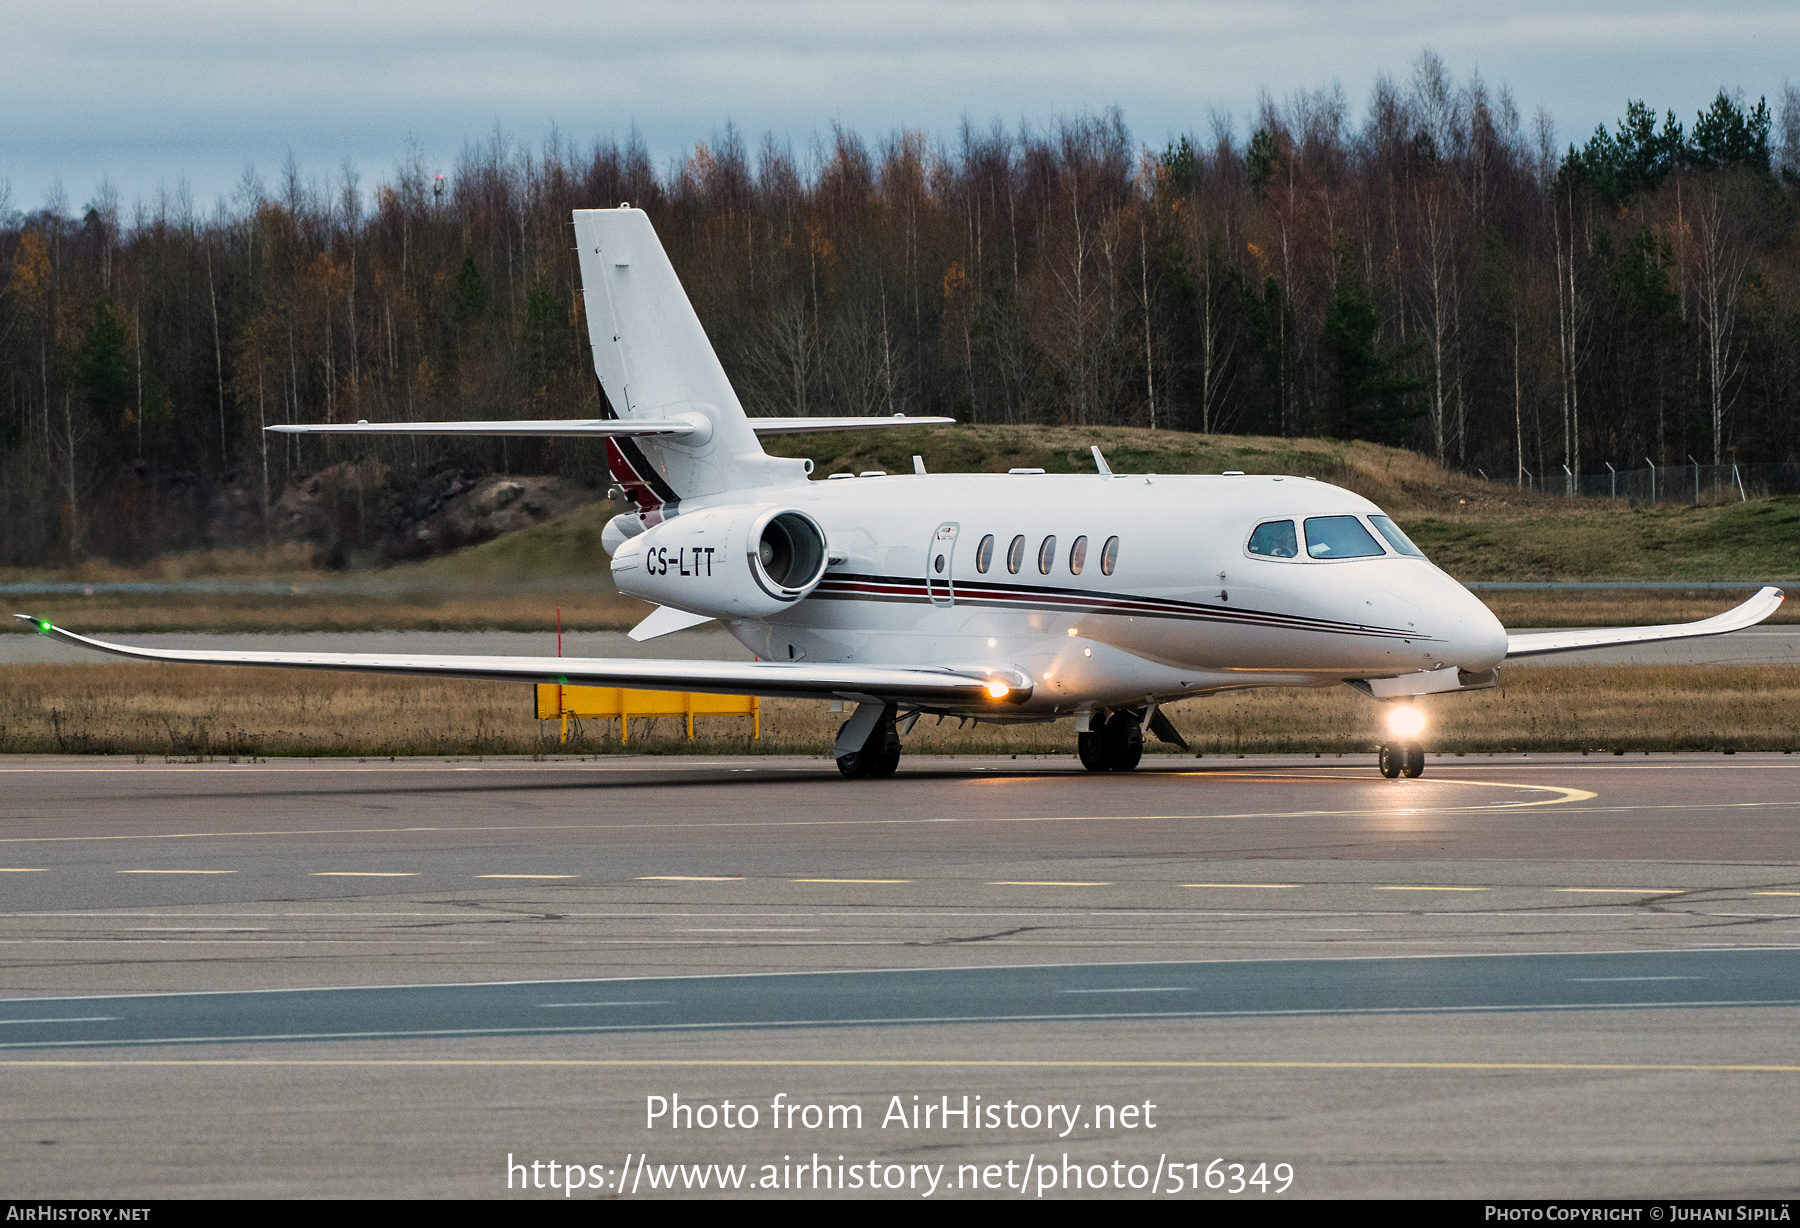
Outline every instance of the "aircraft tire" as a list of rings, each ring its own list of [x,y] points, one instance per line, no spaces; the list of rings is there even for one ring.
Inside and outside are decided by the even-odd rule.
[[[1403,748],[1396,748],[1383,744],[1378,749],[1378,765],[1381,775],[1389,780],[1399,777],[1403,768]]]
[[[854,779],[868,775],[865,757],[861,752],[852,752],[838,757],[835,761],[842,775],[847,778]]]
[[[1110,771],[1111,763],[1105,747],[1103,731],[1097,731],[1078,734],[1078,756],[1085,769],[1093,772]]]
[[[1412,779],[1421,776],[1424,769],[1424,752],[1422,747],[1417,745],[1410,745],[1404,748],[1403,773],[1406,778]]]
[[[895,774],[901,757],[900,751],[893,750],[885,752],[863,752],[860,757],[867,763],[862,773],[865,778],[878,779],[890,777]]]
[[[1115,771],[1131,771],[1139,765],[1143,751],[1143,730],[1141,721],[1131,712],[1121,711],[1113,715],[1106,724],[1103,735],[1109,769]]]

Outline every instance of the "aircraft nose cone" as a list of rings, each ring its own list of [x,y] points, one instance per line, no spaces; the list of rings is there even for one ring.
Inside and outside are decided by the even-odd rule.
[[[1454,591],[1445,594],[1445,605],[1454,611],[1449,634],[1450,650],[1446,655],[1464,670],[1479,671],[1497,666],[1507,653],[1507,633],[1497,618],[1478,597],[1454,581],[1449,582]]]

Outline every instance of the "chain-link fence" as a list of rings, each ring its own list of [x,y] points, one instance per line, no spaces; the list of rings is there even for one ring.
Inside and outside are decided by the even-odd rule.
[[[1524,485],[1548,494],[1624,500],[1645,506],[1662,503],[1708,504],[1782,494],[1800,494],[1800,462],[1713,465],[1689,463],[1571,475],[1566,470],[1551,475],[1525,474]]]

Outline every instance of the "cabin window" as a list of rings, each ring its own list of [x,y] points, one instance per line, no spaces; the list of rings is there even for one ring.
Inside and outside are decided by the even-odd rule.
[[[1381,556],[1385,553],[1380,545],[1357,517],[1348,515],[1307,518],[1304,522],[1308,556],[1315,559],[1337,559]]]
[[[992,562],[996,541],[994,535],[989,534],[984,536],[978,546],[976,556],[976,568],[979,573],[986,574]]]
[[[1071,547],[1069,558],[1069,569],[1071,574],[1078,575],[1082,572],[1085,562],[1088,538],[1083,535],[1077,537]]]
[[[1397,553],[1413,557],[1425,557],[1424,553],[1404,534],[1391,518],[1385,515],[1377,514],[1369,518],[1379,533]]]
[[[1104,575],[1111,576],[1115,570],[1118,554],[1120,539],[1116,536],[1108,538],[1103,547],[1101,555],[1101,570]]]
[[[1007,558],[1007,566],[1009,573],[1018,574],[1021,569],[1025,550],[1025,539],[1024,535],[1018,535],[1010,542]]]
[[[1045,575],[1049,575],[1054,565],[1056,549],[1056,540],[1055,535],[1044,537],[1038,555],[1038,570]]]
[[[1296,558],[1299,553],[1296,530],[1293,520],[1281,520],[1262,524],[1256,527],[1250,537],[1247,549],[1250,554],[1283,559]]]

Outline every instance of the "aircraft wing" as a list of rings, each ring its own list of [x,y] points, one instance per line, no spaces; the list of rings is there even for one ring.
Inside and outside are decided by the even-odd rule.
[[[1696,622],[1643,627],[1575,629],[1509,634],[1507,659],[1602,647],[1719,635],[1744,629],[1762,622],[1774,614],[1784,599],[1783,590],[1766,586],[1745,602],[1724,613]]]
[[[875,699],[961,706],[1025,702],[1032,690],[1029,676],[1008,666],[961,670],[838,664],[461,655],[316,653],[276,651],[215,651],[142,648],[85,637],[27,615],[15,615],[44,634],[73,645],[140,660],[186,663],[313,669],[688,691],[765,697]]]

